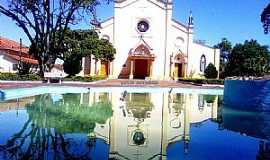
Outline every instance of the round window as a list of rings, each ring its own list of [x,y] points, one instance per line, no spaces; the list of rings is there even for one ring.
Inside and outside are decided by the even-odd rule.
[[[141,32],[145,32],[149,29],[149,25],[148,22],[147,22],[144,20],[140,21],[139,21],[137,25],[137,29]]]

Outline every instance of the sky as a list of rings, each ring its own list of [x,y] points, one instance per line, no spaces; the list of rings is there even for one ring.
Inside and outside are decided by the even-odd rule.
[[[261,44],[270,46],[270,34],[265,35],[263,31],[262,24],[260,21],[260,17],[261,13],[266,6],[270,3],[270,0],[173,0],[173,18],[185,24],[187,23],[188,17],[191,10],[194,18],[194,38],[198,40],[205,40],[208,45],[212,46],[220,42],[223,37],[225,37],[234,44],[238,43],[242,43],[246,40],[255,39]],[[23,31],[15,25],[15,23],[8,18],[3,15],[0,15],[0,36],[1,36],[18,41],[21,37],[24,44],[29,45],[29,41]],[[99,20],[103,20],[113,16],[113,3],[109,4],[101,4],[97,9],[97,16]],[[71,27],[74,28],[89,29],[90,27],[89,22],[83,21],[78,25]],[[5,0],[0,0],[1,4]]]

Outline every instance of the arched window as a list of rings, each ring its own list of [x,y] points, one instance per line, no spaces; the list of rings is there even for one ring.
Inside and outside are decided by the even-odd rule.
[[[205,71],[206,65],[206,59],[205,55],[202,55],[200,59],[200,71],[203,72]]]
[[[110,41],[110,37],[107,35],[103,35],[102,38],[103,39]]]

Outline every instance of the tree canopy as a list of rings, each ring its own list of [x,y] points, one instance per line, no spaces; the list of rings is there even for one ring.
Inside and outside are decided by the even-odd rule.
[[[231,54],[229,55],[229,59],[225,69],[226,75],[227,76],[262,76],[266,73],[269,72],[270,54],[267,46],[263,46],[259,44],[256,40],[251,40],[249,41],[245,41],[244,44],[236,44],[232,50]]]
[[[225,67],[228,60],[228,57],[231,52],[232,48],[232,43],[226,38],[222,38],[221,42],[214,46],[214,48],[216,48],[220,49],[220,65],[219,69],[220,73],[219,77],[222,78],[226,77],[225,76]]]
[[[263,24],[263,26],[265,34],[268,34],[270,31],[270,2],[268,5],[263,11],[261,15],[261,21]]]
[[[111,61],[114,59],[114,55],[116,51],[111,43],[107,40],[103,39],[99,39],[99,37],[97,33],[93,30],[68,30],[66,35],[63,41],[64,45],[63,56],[60,58],[64,60],[64,71],[68,74],[72,76],[80,72],[82,68],[81,65],[81,61],[82,57],[91,56],[97,60],[100,60]]]
[[[222,38],[221,42],[214,46],[214,48],[218,48],[219,49],[223,52],[226,51],[226,52],[230,52],[232,48],[232,45],[230,41],[226,38]]]
[[[4,0],[0,2],[0,13],[10,18],[24,31],[31,43],[30,52],[37,59],[39,63],[40,73],[43,77],[44,72],[50,69],[53,65],[56,59],[62,55],[64,46],[63,41],[69,26],[77,24],[86,17],[90,20],[90,17],[95,18],[95,7],[101,2],[98,0]],[[106,0],[107,2],[110,0]]]

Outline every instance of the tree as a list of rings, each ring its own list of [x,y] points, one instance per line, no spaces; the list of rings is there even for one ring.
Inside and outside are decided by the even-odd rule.
[[[259,44],[256,40],[251,40],[249,41],[245,41],[244,44],[236,44],[232,50],[231,54],[229,56],[229,60],[227,66],[226,64],[225,72],[226,76],[262,76],[269,71],[270,55],[269,51],[267,46],[263,46]]]
[[[18,69],[18,74],[21,75],[27,75],[31,73],[30,68],[31,70],[32,65],[28,63],[26,63],[20,62],[17,69]]]
[[[214,46],[214,48],[216,48],[220,49],[221,54],[220,55],[220,66],[219,70],[220,76],[218,77],[222,78],[225,78],[225,67],[228,60],[228,57],[231,52],[232,48],[232,45],[230,41],[229,42],[227,38],[222,38],[221,42]]]
[[[82,70],[81,61],[81,59],[82,61],[81,56],[70,56],[69,58],[65,59],[64,63],[63,64],[63,68],[65,73],[67,73],[69,77],[71,76],[75,76],[77,74]]]
[[[268,34],[270,31],[270,2],[268,5],[263,11],[261,15],[261,21],[263,24],[263,26],[265,34]]]
[[[81,60],[83,57],[90,56],[88,57],[93,56],[96,61],[100,60],[107,61],[111,61],[114,59],[114,55],[116,51],[111,43],[107,40],[103,39],[99,39],[99,37],[97,33],[93,30],[68,30],[66,37],[65,37],[63,42],[65,47],[64,50],[64,54],[63,58],[64,62],[64,71],[71,76],[73,76],[81,71],[82,67],[81,66]]]
[[[204,72],[205,77],[208,78],[213,78],[211,79],[216,78],[217,78],[218,72],[215,66],[213,65],[215,64],[210,63],[206,68]]]
[[[63,56],[63,50],[64,46],[63,41],[67,31],[70,24],[78,24],[80,20],[84,18],[83,16],[89,15],[95,18],[95,7],[99,4],[99,0],[11,0],[13,1],[8,0],[0,2],[0,13],[10,18],[24,31],[31,43],[31,46],[29,52],[31,54],[37,59],[39,63],[40,74],[43,78],[44,71],[48,71],[53,65],[56,59]]]

